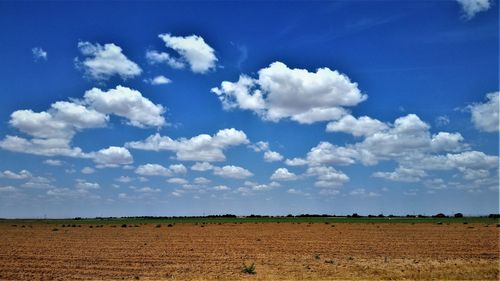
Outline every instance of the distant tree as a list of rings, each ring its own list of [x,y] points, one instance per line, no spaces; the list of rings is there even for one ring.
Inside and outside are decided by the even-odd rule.
[[[447,216],[446,215],[442,213],[439,213],[433,216],[435,218],[446,218]]]
[[[453,217],[458,218],[463,218],[464,217],[462,213],[457,213],[453,215],[455,216]]]

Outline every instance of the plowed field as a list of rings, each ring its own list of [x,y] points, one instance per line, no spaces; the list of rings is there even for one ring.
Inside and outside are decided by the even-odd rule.
[[[448,279],[499,280],[499,226],[479,224],[384,224],[342,223],[337,224],[275,223],[176,224],[172,227],[163,224],[160,228],[153,224],[128,227],[106,225],[102,227],[83,225],[79,227],[64,227],[60,225],[38,224],[12,226],[0,223],[0,279],[5,280],[243,280],[331,280],[386,279],[397,280],[408,279],[433,280]],[[242,266],[256,264],[255,274],[242,273]]]

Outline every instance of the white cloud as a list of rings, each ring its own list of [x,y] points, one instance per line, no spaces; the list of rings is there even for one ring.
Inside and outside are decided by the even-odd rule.
[[[448,116],[444,115],[442,116],[440,116],[436,117],[434,122],[437,127],[442,127],[448,125],[450,122],[450,120]]]
[[[376,197],[380,196],[380,194],[372,191],[368,192],[366,189],[362,188],[357,188],[359,189],[352,190],[349,194],[353,196],[370,197]]]
[[[432,150],[437,151],[458,151],[462,150],[467,146],[462,143],[464,139],[460,133],[439,132],[438,134],[432,136],[430,144]]]
[[[125,176],[120,176],[119,178],[115,179],[117,181],[121,183],[128,183],[132,181],[133,179],[131,177]]]
[[[492,3],[488,0],[456,0],[460,5],[462,9],[463,13],[465,19],[472,19],[477,13],[489,10],[491,6]]]
[[[307,165],[308,163],[308,161],[304,159],[300,158],[294,158],[292,159],[287,159],[285,160],[285,164],[289,166],[300,166]]]
[[[153,78],[147,79],[144,81],[152,85],[162,85],[171,83],[172,81],[168,78],[162,75],[160,75]]]
[[[62,161],[61,160],[49,159],[48,159],[43,162],[43,163],[47,165],[54,166],[60,166],[62,165]]]
[[[195,164],[191,166],[191,170],[196,171],[206,171],[211,170],[215,167],[213,165],[208,162],[196,162]]]
[[[34,138],[30,140],[16,136],[7,135],[4,139],[0,141],[0,148],[11,151],[38,155],[49,156],[63,156],[83,158],[88,158],[90,155],[83,153],[81,149],[77,147],[71,147],[68,139],[61,138],[53,139],[44,139]]]
[[[20,172],[16,173],[9,170],[4,170],[6,171],[0,172],[0,178],[14,179],[17,180],[28,179],[32,177],[32,175],[29,171],[25,170],[21,170]]]
[[[175,68],[180,68],[181,65],[188,64],[194,73],[205,73],[210,70],[215,69],[217,60],[214,49],[206,43],[202,37],[196,35],[184,36],[186,37],[178,36],[173,36],[167,33],[158,35],[164,42],[166,47],[172,49],[177,52],[180,57],[178,58],[173,58],[167,54],[155,52],[155,60],[167,62],[171,66]]]
[[[158,164],[144,164],[146,165],[141,165],[135,170],[135,174],[136,173],[143,176],[161,176],[168,177],[172,175],[172,171],[171,171],[163,166]]]
[[[182,185],[190,183],[185,179],[183,178],[171,178],[167,180],[168,183]]]
[[[161,190],[157,188],[145,187],[141,187],[143,188],[138,188],[134,190],[135,192],[146,193],[157,193],[161,191]]]
[[[93,189],[99,189],[100,187],[101,186],[97,183],[88,182],[82,179],[77,179],[76,181],[75,188],[80,189],[86,189],[84,190]]]
[[[291,188],[286,191],[286,192],[290,194],[297,195],[302,195],[309,196],[310,194],[298,189],[292,188]]]
[[[87,166],[81,169],[81,173],[86,174],[91,174],[95,172],[96,171],[92,168]]]
[[[192,181],[196,184],[203,185],[209,184],[212,181],[204,177],[197,177]]]
[[[185,67],[185,63],[179,59],[170,56],[168,53],[160,52],[154,50],[150,50],[146,52],[146,58],[150,64],[156,64],[165,63],[172,67],[173,68],[177,69],[181,69]]]
[[[266,151],[264,154],[264,160],[267,162],[274,162],[283,160],[283,156],[279,153],[274,151]]]
[[[372,175],[375,177],[383,178],[391,181],[404,182],[417,182],[421,181],[421,179],[427,176],[426,172],[422,170],[418,169],[411,168],[399,166],[400,167],[397,167],[395,171],[391,172],[376,172]]]
[[[122,48],[112,43],[106,44],[104,46],[97,43],[93,44],[89,42],[79,42],[78,47],[81,53],[85,58],[81,62],[77,57],[75,60],[77,67],[82,68],[88,77],[97,80],[106,80],[113,76],[117,75],[124,79],[131,78],[139,75],[142,73],[142,69],[135,63],[127,58],[122,52]]]
[[[214,186],[213,189],[217,191],[226,191],[231,189],[228,186],[224,185],[216,185],[218,186]]]
[[[248,146],[256,152],[264,152],[264,160],[267,162],[274,162],[283,160],[284,157],[279,153],[274,151],[270,150],[268,142],[260,141],[256,143]]]
[[[102,113],[109,114],[114,114],[128,119],[130,125],[138,127],[147,127],[145,126],[159,127],[165,125],[165,120],[162,114],[166,111],[160,104],[156,105],[142,95],[139,91],[118,85],[117,88],[106,91],[96,88],[86,91],[84,98],[85,103],[90,107]]]
[[[172,151],[176,153],[176,159],[183,161],[203,161],[207,162],[220,161],[225,161],[225,156],[223,151],[229,147],[248,143],[249,142],[244,132],[232,128],[218,131],[215,135],[211,136],[206,134],[202,134],[189,139],[183,138],[176,140],[174,140],[169,137],[156,134],[149,137],[143,141],[126,143],[126,146],[134,149],[151,150],[155,151],[164,150]]]
[[[332,167],[324,166],[314,166],[308,168],[306,172],[307,176],[316,176],[315,186],[322,188],[336,188],[340,187],[351,179],[347,175],[340,171],[339,171]]]
[[[16,192],[17,190],[18,189],[12,186],[0,186],[0,192]]]
[[[358,158],[358,153],[355,149],[347,147],[343,147],[334,145],[328,142],[321,142],[315,147],[311,148],[307,155],[307,162],[311,165],[334,164],[343,165],[347,165],[355,163],[356,156]],[[302,161],[297,161],[300,163]]]
[[[118,86],[117,88],[104,92],[95,88],[86,92],[84,100],[75,100],[71,102],[59,101],[52,104],[50,110],[39,112],[35,112],[31,110],[18,110],[12,113],[9,124],[20,131],[32,137],[31,139],[9,135],[0,141],[0,148],[11,151],[48,156],[62,156],[82,158],[91,158],[96,153],[84,153],[79,147],[71,147],[72,138],[77,132],[84,129],[105,127],[110,118],[107,114],[112,113],[129,119],[129,124],[140,127],[149,126],[160,126],[166,123],[161,114],[165,111],[161,105],[155,105],[136,91],[125,87]]]
[[[290,181],[295,180],[297,179],[297,175],[291,172],[289,172],[287,168],[279,168],[271,175],[270,179],[272,180],[281,181]]]
[[[232,165],[225,165],[227,166],[219,167],[215,167],[213,170],[214,175],[215,175],[227,178],[242,179],[247,178],[253,176],[251,172],[244,168]]]
[[[94,153],[93,154],[93,159],[99,166],[106,167],[116,167],[120,165],[125,165],[133,163],[133,158],[129,151],[126,148],[122,147],[111,146],[105,149],[102,149]]]
[[[51,184],[53,181],[54,180],[43,177],[31,177],[27,182],[21,185],[22,187],[26,188],[45,189],[50,189],[55,187]]]
[[[346,114],[344,107],[354,106],[365,100],[367,96],[362,94],[358,88],[356,83],[352,83],[347,76],[329,68],[321,68],[314,72],[303,69],[292,69],[280,62],[274,62],[269,67],[259,70],[257,80],[242,74],[236,83],[226,81],[222,82],[220,88],[213,88],[212,92],[218,96],[225,110],[237,108],[253,111],[263,119],[276,122],[285,118],[289,118],[300,123],[309,124],[320,121],[337,120]]]
[[[48,53],[45,51],[40,47],[36,47],[32,48],[32,53],[34,61],[36,62],[40,60],[42,60],[46,61],[48,58]]]
[[[18,110],[12,113],[9,124],[13,127],[31,136],[39,138],[62,138],[71,139],[77,130],[88,128],[93,128],[104,127],[108,120],[107,116],[94,110],[86,108],[85,106],[69,102],[60,101],[52,104],[50,111],[34,112],[31,110]]]
[[[183,174],[187,173],[187,171],[186,167],[182,164],[173,164],[169,166],[169,169],[173,172],[177,174]]]
[[[326,131],[329,132],[342,132],[349,133],[355,136],[368,136],[378,132],[386,130],[388,127],[385,123],[378,121],[380,120],[373,119],[367,116],[356,118],[351,115],[346,115],[337,121],[333,121],[327,124]]]
[[[499,112],[500,96],[500,92],[494,92],[486,95],[487,102],[483,103],[478,103],[468,106],[468,108],[471,112],[471,120],[474,125],[476,129],[486,132],[499,132],[499,119],[500,117]]]

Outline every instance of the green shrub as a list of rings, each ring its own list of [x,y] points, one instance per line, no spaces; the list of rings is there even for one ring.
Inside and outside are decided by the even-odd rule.
[[[256,270],[255,272],[256,266],[254,262],[251,263],[251,264],[247,266],[245,263],[243,266],[242,272],[246,274],[256,274]]]

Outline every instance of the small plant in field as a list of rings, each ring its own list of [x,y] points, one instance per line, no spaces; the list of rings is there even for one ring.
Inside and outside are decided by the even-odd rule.
[[[500,227],[500,224],[496,224],[496,227]]]
[[[315,257],[316,260],[320,260],[321,258],[319,254],[316,254]]]
[[[56,228],[53,228],[52,231],[58,231],[60,229]]]
[[[157,224],[156,227],[156,228],[160,228],[161,226],[161,224]]]
[[[468,224],[468,222],[463,222],[464,225]]]
[[[168,224],[167,227],[173,227],[173,225],[172,224]]]
[[[246,274],[256,274],[256,270],[255,272],[256,266],[254,262],[251,263],[251,264],[247,266],[245,263],[243,266],[242,272]]]
[[[330,259],[323,261],[328,264],[335,264],[336,263],[334,259]]]
[[[122,224],[121,227],[126,228],[127,226],[127,224]]]
[[[440,222],[437,222],[438,225],[442,225],[443,223],[439,221]]]

